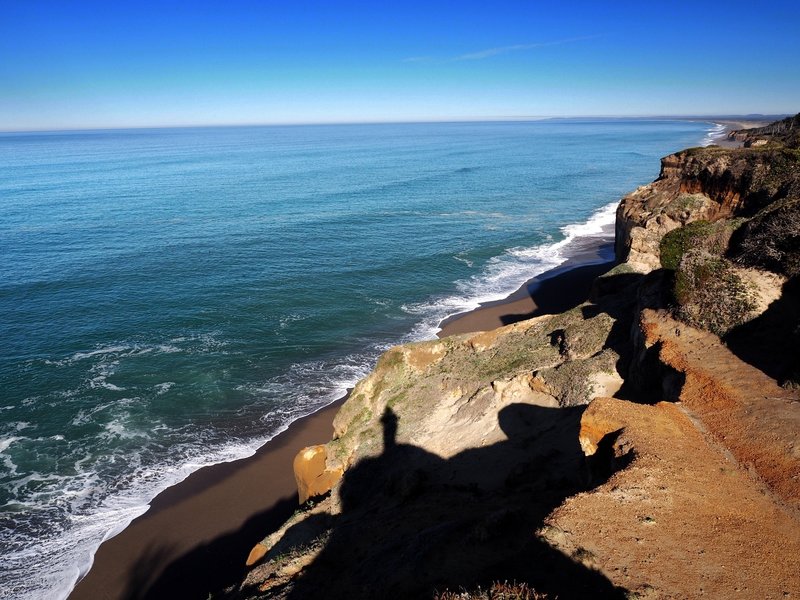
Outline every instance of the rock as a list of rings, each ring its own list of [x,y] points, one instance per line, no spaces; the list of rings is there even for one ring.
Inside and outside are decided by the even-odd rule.
[[[246,560],[246,566],[250,567],[254,565],[260,561],[268,553],[269,549],[263,542],[259,542],[252,548]]]
[[[739,216],[750,216],[781,198],[800,197],[800,173],[796,151],[782,149],[728,149],[710,147],[690,149],[662,158],[660,177],[654,182],[640,188],[623,198],[617,210],[616,235],[616,252],[618,260],[628,262],[634,270],[645,271],[659,267],[659,244],[662,237],[671,230],[698,220],[710,221]]]
[[[600,440],[611,433],[615,434],[610,452],[614,456],[633,456],[629,466],[613,473],[604,484],[590,491],[572,496],[551,513],[537,533],[565,555],[582,559],[588,554],[593,568],[607,576],[614,584],[632,591],[648,589],[647,598],[730,598],[740,596],[750,598],[781,598],[800,594],[800,580],[796,577],[800,547],[800,521],[774,497],[763,492],[762,485],[727,456],[726,448],[709,439],[679,405],[664,402],[651,406],[602,397],[591,403],[581,418],[581,441],[585,448],[596,448]]]
[[[326,494],[338,483],[342,476],[344,470],[340,467],[328,468],[327,463],[327,452],[324,444],[303,448],[295,457],[293,465],[299,496],[299,502],[303,505],[308,499]]]

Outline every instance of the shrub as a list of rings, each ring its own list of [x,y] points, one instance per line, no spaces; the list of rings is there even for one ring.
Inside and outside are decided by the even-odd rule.
[[[725,259],[714,256],[703,250],[689,250],[683,257],[676,273],[674,294],[678,305],[676,316],[687,324],[710,331],[720,336],[747,320],[755,307],[753,294],[729,262]]]
[[[673,271],[678,269],[682,258],[687,251],[701,245],[713,233],[713,225],[707,221],[702,220],[693,222],[669,232],[663,237],[660,243],[660,260],[662,267]]]
[[[761,211],[744,226],[736,232],[732,241],[732,257],[738,262],[750,266],[768,269],[791,277],[800,274],[800,199],[794,198],[777,202]]]

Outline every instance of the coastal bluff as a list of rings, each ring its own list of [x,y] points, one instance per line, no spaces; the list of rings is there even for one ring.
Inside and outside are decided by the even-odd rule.
[[[658,179],[622,198],[616,214],[616,266],[595,280],[589,300],[566,312],[542,315],[489,331],[469,333],[394,347],[381,357],[372,373],[357,384],[335,417],[332,440],[301,450],[293,462],[302,506],[283,524],[251,549],[245,579],[221,598],[488,598],[492,582],[516,582],[538,592],[529,598],[782,598],[800,596],[800,184],[800,155],[794,118],[751,132],[732,132],[730,140],[763,139],[744,148],[692,148],[663,158]]]

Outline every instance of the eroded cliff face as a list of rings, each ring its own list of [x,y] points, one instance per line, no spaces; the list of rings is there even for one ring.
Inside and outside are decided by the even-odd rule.
[[[599,304],[558,314],[539,317],[491,331],[396,347],[384,354],[373,372],[358,384],[334,420],[334,439],[322,446],[305,449],[294,462],[300,490],[327,495],[254,548],[249,559],[254,568],[245,584],[275,597],[313,597],[315,590],[326,589],[325,597],[367,597],[400,598],[430,597],[434,590],[505,578],[508,574],[537,583],[538,589],[573,590],[579,595],[597,589],[601,596],[618,597],[616,587],[599,574],[574,564],[531,535],[542,523],[545,515],[567,497],[594,484],[579,443],[580,416],[586,404],[596,397],[614,395],[623,383],[619,372],[627,359],[616,349],[624,345],[630,328],[628,298],[607,293]],[[561,575],[545,583],[535,573],[543,563]]]
[[[431,598],[436,590],[485,587],[492,581],[523,580],[542,593],[561,598],[789,597],[800,594],[800,404],[796,388],[783,384],[775,365],[790,373],[800,317],[793,291],[798,274],[796,217],[800,158],[793,149],[771,146],[760,150],[693,149],[664,158],[659,179],[623,198],[617,213],[617,251],[621,264],[596,281],[591,300],[567,313],[543,316],[490,331],[401,346],[387,352],[370,375],[359,383],[335,418],[333,440],[301,451],[294,464],[302,500],[312,499],[283,526],[256,546],[248,559],[250,574],[233,596],[280,598]],[[676,281],[689,270],[743,280],[754,300],[725,339],[676,319]],[[670,269],[661,269],[662,238],[669,232],[699,221],[711,222],[671,245]],[[698,307],[715,312],[714,298],[703,298]],[[768,344],[778,348],[776,358],[769,355]]]
[[[663,158],[659,178],[652,183],[641,187],[622,199],[617,211],[616,234],[616,252],[618,260],[628,262],[632,268],[644,272],[659,268],[659,243],[665,234],[672,230],[697,220],[714,221],[736,217],[751,217],[760,210],[781,199],[800,197],[800,173],[797,168],[798,152],[790,148],[730,149],[711,147],[686,150]]]

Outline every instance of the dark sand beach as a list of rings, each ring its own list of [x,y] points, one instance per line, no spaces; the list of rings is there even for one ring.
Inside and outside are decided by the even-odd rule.
[[[332,434],[332,420],[343,399],[309,416],[297,421],[247,459],[204,468],[161,494],[152,502],[151,508],[118,535],[102,544],[88,574],[69,596],[73,600],[117,600],[176,598],[207,598],[209,594],[241,581],[245,560],[252,546],[285,521],[297,507],[297,493],[292,467],[294,456],[303,447],[328,441]],[[593,279],[613,266],[613,244],[608,234],[604,237],[586,238],[572,258],[562,265],[531,280],[505,299],[487,304],[467,313],[453,316],[442,323],[440,336],[491,329],[537,315],[564,311],[581,303],[588,297]]]
[[[613,265],[613,241],[607,239],[587,238],[577,253],[563,264],[528,281],[515,292],[503,300],[483,304],[477,309],[450,317],[443,322],[438,336],[443,337],[463,333],[488,330],[543,314],[550,314],[567,310],[583,302],[588,298],[594,279],[610,269]]]
[[[288,518],[297,507],[297,496],[292,464],[295,454],[303,447],[329,440],[332,434],[332,420],[343,399],[295,423],[249,458],[203,468],[156,497],[147,513],[135,520],[120,534],[102,544],[89,573],[76,587],[69,598],[87,600],[165,598],[207,598],[209,591],[221,589],[238,581],[243,572],[244,562],[251,547]]]

